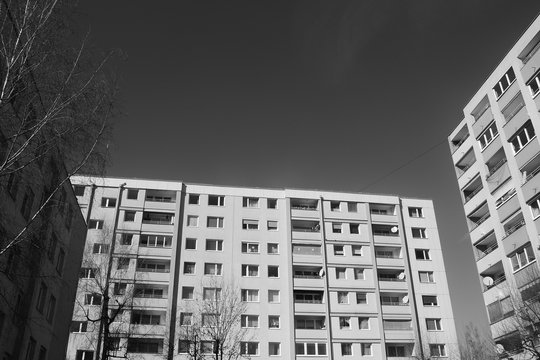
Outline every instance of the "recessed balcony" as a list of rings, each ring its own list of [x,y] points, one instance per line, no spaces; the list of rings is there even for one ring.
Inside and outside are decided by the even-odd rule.
[[[503,266],[501,260],[495,264],[491,266],[480,274],[482,278],[483,287],[483,291],[485,292],[490,289],[496,286],[501,284],[507,280],[505,275]]]
[[[393,204],[370,204],[370,212],[372,221],[387,222],[397,222],[396,210],[396,206]]]
[[[450,141],[450,143],[451,153],[454,154],[469,137],[470,135],[468,130],[467,125],[464,125],[458,132]]]
[[[479,175],[477,175],[474,179],[469,182],[462,190],[463,201],[464,203],[468,203],[471,199],[483,189],[483,187],[481,179]]]
[[[470,232],[479,226],[490,217],[490,215],[488,207],[487,202],[484,202],[484,203],[474,210],[468,215],[467,216],[467,221],[469,229]]]
[[[530,199],[538,193],[540,180],[540,176],[536,176],[540,173],[540,153],[534,156],[531,160],[520,169],[522,174],[522,189],[524,197],[526,200]]]
[[[455,164],[456,175],[459,179],[476,161],[476,159],[473,151],[472,148]]]
[[[498,248],[497,240],[494,231],[493,230],[473,245],[475,256],[476,261],[480,260]]]

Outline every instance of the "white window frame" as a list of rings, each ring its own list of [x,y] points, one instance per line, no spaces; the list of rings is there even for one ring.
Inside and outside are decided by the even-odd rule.
[[[434,272],[432,271],[419,271],[419,281],[422,283],[435,283],[434,276]],[[426,276],[428,281],[423,281],[422,279],[422,275],[424,275]]]
[[[344,356],[353,356],[353,344],[351,343],[341,343],[340,345],[341,351],[341,355]]]
[[[496,128],[496,124],[493,120],[489,125],[481,134],[477,139],[480,146],[481,150],[482,151],[489,146],[494,139],[499,135],[497,127]]]
[[[363,268],[354,268],[354,279],[357,280],[365,280],[365,269]]]
[[[352,329],[351,324],[351,317],[349,316],[340,316],[338,320],[339,320],[339,328],[342,330],[350,330]]]
[[[259,208],[259,198],[257,197],[243,197],[243,207],[246,208]]]
[[[222,217],[212,216],[208,216],[207,219],[207,228],[218,229],[224,228],[224,218]],[[210,221],[212,221],[215,220],[216,222],[215,226],[211,226]]]
[[[241,300],[244,302],[252,302],[256,303],[260,302],[259,293],[259,289],[241,289]],[[256,297],[256,300],[251,300],[252,298],[255,299]]]
[[[269,356],[280,356],[281,354],[281,343],[279,342],[269,342],[268,345],[269,352]]]
[[[278,255],[279,253],[279,243],[267,243],[267,254],[270,255]],[[271,248],[275,248],[276,250],[276,252],[271,252],[270,250]]]
[[[440,331],[444,330],[442,328],[441,319],[439,318],[426,318],[426,327],[427,331]],[[429,328],[432,327],[431,329]]]
[[[513,253],[509,258],[510,264],[512,268],[514,273],[526,267],[532,263],[536,261],[535,254],[530,243],[522,247]]]
[[[270,231],[278,231],[278,221],[276,220],[268,220],[267,223],[267,230]]]
[[[209,276],[222,276],[222,269],[223,267],[221,263],[204,263],[204,275]]]
[[[257,242],[242,242],[241,245],[241,252],[245,254],[259,254],[260,252],[260,244]]]
[[[258,277],[260,276],[259,267],[258,265],[252,264],[243,264],[242,263],[241,268],[242,277]],[[251,275],[251,273],[255,273],[256,271],[256,275]]]
[[[423,239],[427,239],[427,237],[426,228],[423,228],[413,227],[411,230],[413,238]]]
[[[446,349],[446,345],[444,344],[429,344],[430,354],[433,357],[447,357]]]
[[[511,143],[514,156],[518,153],[529,143],[536,137],[536,133],[533,125],[532,124],[531,120],[528,120],[515,134],[510,137],[508,141]],[[517,143],[514,141],[517,140]]]
[[[337,300],[338,304],[349,304],[349,292],[345,291],[338,291],[337,294]]]
[[[269,329],[280,329],[281,327],[280,315],[268,315],[268,325]],[[274,326],[276,322],[274,321],[277,320],[277,326]]]
[[[268,292],[268,303],[280,303],[280,290],[273,289],[269,289]],[[277,294],[277,299],[276,301],[273,297]]]
[[[415,249],[415,254],[416,260],[427,261],[431,260],[431,256],[430,251],[429,249]],[[422,256],[420,259],[418,256],[418,251],[420,251],[422,255]]]
[[[195,275],[196,271],[196,263],[194,262],[184,262],[183,273],[185,275]]]
[[[409,212],[409,217],[414,218],[424,218],[423,212],[423,208],[421,207],[410,207],[408,208]]]
[[[255,356],[259,355],[259,343],[257,342],[252,341],[249,341],[245,342],[240,342],[240,347],[241,349],[240,353],[243,355],[251,356]]]
[[[241,327],[244,328],[259,328],[259,315],[251,314],[242,314],[241,317]]]
[[[537,73],[532,79],[527,82],[527,85],[531,94],[531,95],[534,99],[540,92],[540,73]],[[535,90],[533,90],[533,88],[531,85],[531,84],[535,84]]]
[[[205,244],[205,251],[214,251],[219,252],[223,251],[223,240],[221,239],[206,239]],[[209,244],[215,244],[215,249],[209,249]]]
[[[248,219],[242,219],[242,229],[245,230],[259,230],[259,222],[258,220]]]
[[[187,215],[187,227],[198,227],[199,225],[199,217],[195,215]]]
[[[502,96],[506,91],[516,80],[515,72],[514,71],[512,67],[510,67],[508,71],[501,78],[493,88],[494,93],[497,100],[501,98]],[[507,85],[506,88],[503,83],[503,79],[507,81],[505,81]],[[497,87],[500,93],[499,92],[498,94],[496,89]],[[514,76],[510,76],[511,73]]]
[[[225,197],[222,195],[209,195],[208,198],[208,206],[224,206],[224,201]],[[217,204],[210,204],[210,200],[212,199],[216,199],[217,200]]]
[[[347,268],[343,267],[337,267],[336,266],[335,271],[336,276],[335,276],[337,280],[343,280],[347,279]],[[342,276],[343,274],[343,278]]]

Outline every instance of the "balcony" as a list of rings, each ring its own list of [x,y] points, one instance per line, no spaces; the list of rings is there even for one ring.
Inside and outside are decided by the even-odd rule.
[[[458,179],[476,162],[476,159],[473,151],[472,148],[455,164],[456,175]]]
[[[464,204],[468,203],[472,198],[480,192],[483,188],[482,182],[480,177],[479,174],[472,180],[462,189],[462,193],[463,199]]]
[[[481,104],[482,108],[479,111],[478,115],[474,115],[475,121],[472,126],[473,132],[477,138],[481,134],[494,119],[492,111],[490,106],[488,102]]]
[[[383,314],[410,314],[411,312],[409,301],[408,293],[400,292],[381,292],[380,298],[382,309]]]
[[[479,274],[482,278],[483,287],[483,291],[485,292],[490,289],[499,285],[506,281],[506,277],[505,275],[503,266],[501,261],[500,261],[493,265],[481,273]]]
[[[321,240],[320,227],[320,221],[304,220],[291,220],[292,230],[292,236],[294,239]]]
[[[314,291],[294,290],[294,306],[295,312],[317,312],[321,313],[325,311],[326,306],[323,301],[324,297],[324,291]]]
[[[475,256],[476,261],[478,261],[486,256],[498,248],[497,240],[494,231],[492,231],[485,236],[485,237],[481,239],[473,245]]]
[[[507,228],[505,224],[505,230],[506,230],[504,238],[502,240],[505,253],[507,255],[511,253],[529,241],[529,237],[526,230],[524,218],[521,218],[518,223],[516,223]]]
[[[524,147],[520,149],[518,153],[515,154],[516,163],[520,169],[522,168],[532,159],[540,152],[540,144],[536,135],[524,146]]]
[[[469,231],[472,231],[478,227],[490,217],[490,215],[488,207],[487,202],[484,202],[484,203],[474,210],[468,215],[467,216]]]
[[[540,182],[540,176],[536,176],[540,173],[540,154],[536,154],[529,162],[520,169],[522,173],[522,189],[524,197],[527,201],[537,194],[539,190],[538,185]]]
[[[501,108],[505,108],[518,93],[519,91],[519,87],[517,81],[514,80],[513,82],[499,98],[497,101],[498,101],[500,109]]]
[[[540,67],[540,51],[538,51],[540,48],[540,42],[538,42],[538,37],[531,43],[533,44],[524,56],[519,58],[522,58],[523,66],[521,70],[522,75],[525,80],[529,79]]]
[[[322,275],[322,267],[294,266],[293,269],[293,283],[295,287],[312,287],[320,288],[324,286],[324,281]]]
[[[502,126],[508,139],[508,137],[512,136],[515,129],[520,128],[529,118],[524,102],[523,97],[519,93],[504,110],[503,108],[503,116],[505,117],[506,123]]]
[[[393,247],[375,246],[375,253],[376,261],[378,266],[404,266],[404,263],[402,255],[401,247]]]
[[[408,290],[408,285],[406,279],[405,272],[402,270],[379,269],[377,273],[378,276],[379,286],[381,290],[388,290],[392,291],[401,290]]]
[[[454,154],[469,137],[470,135],[468,131],[467,125],[464,125],[454,137],[450,142],[451,153]]]
[[[393,204],[370,204],[370,210],[371,218],[373,222],[388,222],[397,223],[396,206]]]
[[[290,198],[291,210],[291,217],[319,217],[319,199],[310,199]]]
[[[176,191],[158,190],[147,190],[145,198],[145,208],[149,209],[164,210],[175,211],[176,195]]]
[[[499,213],[499,218],[503,221],[516,212],[520,207],[519,200],[516,195],[516,191],[513,187],[496,200],[496,204],[498,215]]]
[[[143,222],[142,230],[152,232],[172,232],[174,224],[174,213],[157,212],[153,212],[145,211],[143,214],[142,224]]]

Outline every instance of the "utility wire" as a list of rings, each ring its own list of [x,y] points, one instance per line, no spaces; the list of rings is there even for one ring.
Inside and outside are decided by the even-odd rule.
[[[364,191],[374,185],[392,175],[422,157],[429,153],[441,145],[447,142],[447,141],[448,140],[444,139],[442,141],[432,146],[420,154],[409,160],[403,164],[392,170],[386,174],[378,178],[372,182],[360,189],[360,192]]]

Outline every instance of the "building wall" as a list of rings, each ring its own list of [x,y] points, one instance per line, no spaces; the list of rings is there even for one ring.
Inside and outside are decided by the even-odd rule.
[[[464,109],[464,118],[448,138],[470,233],[470,238],[477,261],[479,284],[483,292],[486,305],[489,309],[514,293],[518,294],[538,278],[538,264],[530,259],[517,268],[513,267],[510,259],[526,249],[536,259],[540,256],[538,234],[540,222],[536,208],[540,178],[537,174],[540,167],[540,143],[536,134],[540,129],[540,97],[536,87],[540,65],[540,18],[537,18],[498,65]],[[502,317],[488,311],[493,336],[497,342],[502,344],[510,329],[501,330]]]
[[[134,358],[155,359],[170,351],[175,359],[188,358],[178,348],[184,329],[179,322],[183,313],[194,312],[198,300],[192,300],[188,290],[193,289],[193,298],[201,298],[204,288],[219,287],[233,290],[238,297],[244,290],[256,290],[246,303],[246,315],[258,316],[255,326],[246,330],[249,341],[257,343],[257,358],[309,359],[312,345],[320,359],[376,358],[397,357],[403,351],[408,357],[428,352],[430,344],[444,344],[447,354],[459,359],[454,323],[432,202],[388,196],[288,189],[284,190],[230,187],[128,179],[105,179],[89,187],[79,199],[88,219],[104,220],[104,229],[88,230],[87,248],[91,249],[97,241],[116,242],[113,258],[130,256],[129,271],[117,275],[129,284],[167,287],[167,295],[159,299],[133,299],[133,308],[125,312],[123,320],[129,322],[130,314],[143,309],[165,312],[159,325],[132,326],[125,336],[161,339],[164,346],[156,350],[162,355],[127,352]],[[75,359],[78,350],[94,350],[97,330],[72,333],[67,359]],[[170,261],[170,271],[166,273],[145,273],[133,271],[138,260],[147,258]],[[168,234],[173,237],[170,247],[152,249],[142,246],[140,240],[146,234]],[[175,215],[174,225],[145,223],[143,214],[150,211],[165,211]],[[82,310],[99,311],[99,306],[75,304],[74,320],[84,321]],[[174,202],[156,202],[151,196],[167,190],[174,190]],[[124,232],[134,234],[129,250],[117,247]],[[205,275],[205,264],[221,264],[221,276]],[[101,207],[103,196],[121,198],[114,209]],[[429,283],[420,282],[418,270],[434,272]],[[127,194],[132,189],[139,189],[138,201],[128,203]],[[422,294],[437,296],[436,304],[423,305]],[[270,356],[270,343],[279,343],[280,356]],[[94,255],[88,250],[83,265],[108,254]],[[430,250],[425,260],[417,260],[416,249]],[[136,211],[134,221],[124,222],[125,211]],[[73,178],[74,184],[91,185],[92,179]],[[426,318],[438,323],[437,329],[426,329]],[[272,316],[279,316],[279,328],[269,323]],[[82,303],[85,290],[79,285],[79,298]],[[115,211],[120,212],[115,226]],[[112,268],[118,266],[114,258]],[[249,265],[251,273],[243,268]],[[118,196],[122,184],[122,196]]]

